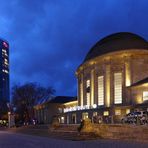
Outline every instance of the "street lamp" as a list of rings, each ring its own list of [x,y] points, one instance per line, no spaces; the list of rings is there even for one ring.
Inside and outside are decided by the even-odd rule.
[[[8,126],[10,129],[11,125],[11,112],[8,112]]]

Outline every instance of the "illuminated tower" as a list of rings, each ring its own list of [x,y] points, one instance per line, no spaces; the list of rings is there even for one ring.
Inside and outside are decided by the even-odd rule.
[[[3,101],[9,102],[9,46],[8,42],[2,39],[0,39],[0,102]]]

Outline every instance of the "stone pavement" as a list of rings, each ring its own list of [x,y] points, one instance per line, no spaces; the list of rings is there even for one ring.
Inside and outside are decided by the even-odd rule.
[[[34,136],[28,135],[19,134],[13,133],[6,131],[0,131],[0,148],[146,148],[148,147],[148,143],[141,143],[129,141],[105,140],[99,140],[81,141],[74,141],[60,140],[47,138]]]

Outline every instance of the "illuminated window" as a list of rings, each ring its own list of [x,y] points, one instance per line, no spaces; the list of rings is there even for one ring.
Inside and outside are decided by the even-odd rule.
[[[9,73],[8,70],[3,70],[5,69],[1,70],[5,73]]]
[[[86,105],[90,106],[90,80],[87,80],[86,83]]]
[[[144,91],[143,94],[143,101],[147,101],[148,99],[148,91]]]
[[[121,115],[121,110],[120,109],[116,109],[115,111],[115,115]]]
[[[2,55],[7,56],[8,56],[7,53],[6,49],[2,49]]]
[[[84,112],[83,114],[82,112],[82,119],[84,120],[88,118],[88,112]]]
[[[109,116],[109,111],[104,111],[103,114],[105,116]]]
[[[83,83],[81,81],[80,86],[80,101],[82,107],[83,105]]]
[[[87,80],[86,83],[86,87],[89,88],[90,86],[90,80]]]
[[[7,48],[8,48],[8,44],[5,42],[3,42],[3,46]]]
[[[103,76],[99,76],[98,79],[98,105],[104,105],[104,77]]]
[[[121,104],[122,102],[122,73],[115,73],[114,76],[114,103],[117,104]]]
[[[93,116],[97,116],[97,112],[93,112]]]
[[[130,109],[126,109],[126,114],[129,114],[130,113]]]
[[[64,117],[62,116],[60,120],[63,125],[64,122]]]

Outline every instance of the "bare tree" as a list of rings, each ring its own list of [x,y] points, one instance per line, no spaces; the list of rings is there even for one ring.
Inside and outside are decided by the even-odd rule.
[[[51,87],[46,88],[39,85],[35,83],[26,83],[26,84],[19,86],[20,85],[15,85],[12,90],[12,101],[15,107],[16,107],[16,111],[19,116],[22,120],[27,120],[27,121],[33,118],[34,114],[33,109],[34,105],[35,105],[39,102],[43,100],[45,100],[49,98],[54,94],[55,90]]]

